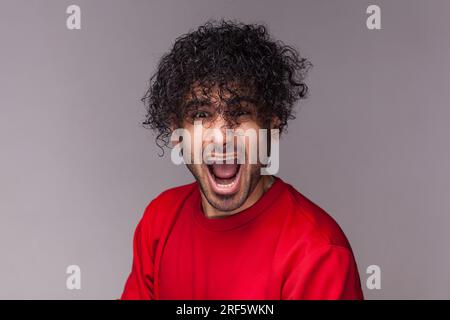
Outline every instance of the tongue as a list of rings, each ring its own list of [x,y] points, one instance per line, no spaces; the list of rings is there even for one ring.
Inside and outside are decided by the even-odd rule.
[[[213,172],[216,177],[223,179],[227,179],[232,177],[236,175],[238,170],[238,164],[213,164],[212,167]]]

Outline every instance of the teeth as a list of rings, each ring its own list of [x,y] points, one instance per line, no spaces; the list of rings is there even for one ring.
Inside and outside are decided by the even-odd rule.
[[[217,185],[222,188],[229,188],[233,187],[237,180],[236,178],[229,184],[220,184],[218,183]]]
[[[212,158],[208,158],[208,162],[213,163],[226,163],[228,161],[234,163],[235,163],[236,158],[234,157],[220,158],[214,157],[210,157]]]
[[[206,161],[209,163],[219,162],[220,163],[225,163],[228,161],[232,161],[230,162],[235,163],[237,158],[236,154],[229,154],[227,155],[220,155],[222,156],[214,155],[209,155],[206,157]]]

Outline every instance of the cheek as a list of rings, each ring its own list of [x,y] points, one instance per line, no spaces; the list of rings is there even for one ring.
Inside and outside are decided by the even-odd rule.
[[[204,166],[196,164],[189,164],[191,165],[186,165],[188,166],[190,171],[195,175],[202,178],[203,180],[203,177],[206,177],[206,170],[203,169],[207,169]]]
[[[194,150],[194,127],[190,125],[186,125],[186,124],[183,126],[183,130],[185,134],[184,141],[183,145],[185,152],[189,152],[191,155],[191,160]]]

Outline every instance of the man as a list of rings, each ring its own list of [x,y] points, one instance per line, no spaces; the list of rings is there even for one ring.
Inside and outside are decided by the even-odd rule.
[[[144,100],[148,112],[145,124],[157,132],[157,143],[162,148],[171,144],[181,152],[186,164],[196,181],[190,184],[170,189],[162,193],[149,204],[135,231],[133,265],[121,299],[363,299],[357,267],[350,245],[336,222],[323,210],[269,170],[276,162],[276,132],[283,132],[289,120],[294,118],[293,109],[296,100],[306,97],[307,87],[303,81],[310,66],[306,58],[301,58],[296,50],[272,39],[263,25],[250,25],[228,21],[208,22],[197,29],[178,38],[170,52],[162,57]],[[244,135],[244,145],[237,135],[229,138],[229,133],[239,132],[270,132],[266,135],[256,135],[259,159],[252,162],[250,136]],[[198,128],[213,134],[201,134],[201,141],[194,141]],[[271,161],[263,161],[261,145],[270,157]],[[200,147],[202,157],[196,156],[195,143]],[[183,134],[174,135],[181,128]]]

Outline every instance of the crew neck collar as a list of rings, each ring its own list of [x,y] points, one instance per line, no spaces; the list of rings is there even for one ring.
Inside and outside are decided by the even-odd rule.
[[[203,227],[212,231],[225,231],[237,228],[249,222],[261,214],[278,196],[282,189],[283,181],[274,175],[274,180],[271,186],[253,205],[237,213],[228,216],[217,218],[210,218],[204,215],[201,200],[201,192],[198,183],[196,183],[194,206],[194,219]]]

